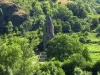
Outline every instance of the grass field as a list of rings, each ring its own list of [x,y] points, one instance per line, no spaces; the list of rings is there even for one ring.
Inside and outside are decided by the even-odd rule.
[[[91,57],[93,62],[95,62],[99,60],[100,60],[100,53],[90,53],[90,57]]]
[[[89,44],[85,44],[89,51],[90,55],[90,57],[91,57],[93,62],[97,62],[95,61],[100,60],[100,45],[95,43],[96,44],[91,43]],[[98,38],[96,37],[96,33],[89,33],[88,36],[85,37],[89,39],[92,41],[98,41],[96,42],[100,41],[100,38]]]
[[[100,60],[100,45],[96,44],[88,44],[86,45],[89,51],[90,56],[93,62],[97,62],[95,61]]]
[[[100,52],[100,45],[96,44],[86,44],[87,47],[90,52]]]
[[[91,40],[92,41],[100,41],[100,38],[98,38],[96,37],[97,33],[88,33],[88,37],[87,35],[86,38]]]

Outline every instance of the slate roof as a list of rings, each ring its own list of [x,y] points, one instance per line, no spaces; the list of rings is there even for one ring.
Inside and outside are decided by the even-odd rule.
[[[52,26],[53,24],[52,20],[50,16],[46,16],[46,20],[45,25],[48,26]]]

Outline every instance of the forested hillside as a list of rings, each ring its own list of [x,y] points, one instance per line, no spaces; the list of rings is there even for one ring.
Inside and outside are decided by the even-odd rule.
[[[99,75],[100,69],[100,0],[0,0],[0,75]],[[46,49],[43,48],[43,40],[46,21],[46,20],[47,15],[48,16],[52,19],[52,22],[54,26],[54,36],[52,39],[48,40]],[[40,55],[45,52],[47,56],[45,61],[41,62],[39,60]]]

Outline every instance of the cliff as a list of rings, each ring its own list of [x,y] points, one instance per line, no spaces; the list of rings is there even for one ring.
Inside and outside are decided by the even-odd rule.
[[[5,30],[5,24],[6,26],[8,22],[11,21],[13,22],[11,23],[15,26],[18,26],[24,22],[28,19],[28,16],[26,12],[22,10],[14,3],[7,0],[0,0],[0,32],[2,29],[2,32],[4,28]]]

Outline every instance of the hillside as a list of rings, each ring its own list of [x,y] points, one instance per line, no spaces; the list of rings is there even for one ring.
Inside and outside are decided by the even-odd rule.
[[[0,3],[0,14],[1,12],[0,22],[1,26],[0,24],[0,32],[2,33],[6,31],[5,29],[7,29],[5,27],[8,22],[11,21],[14,26],[18,26],[27,20],[27,14],[24,10],[20,9],[19,8],[16,4],[8,0],[1,0]]]
[[[100,1],[98,0],[0,0],[0,75],[99,75],[100,73]]]

